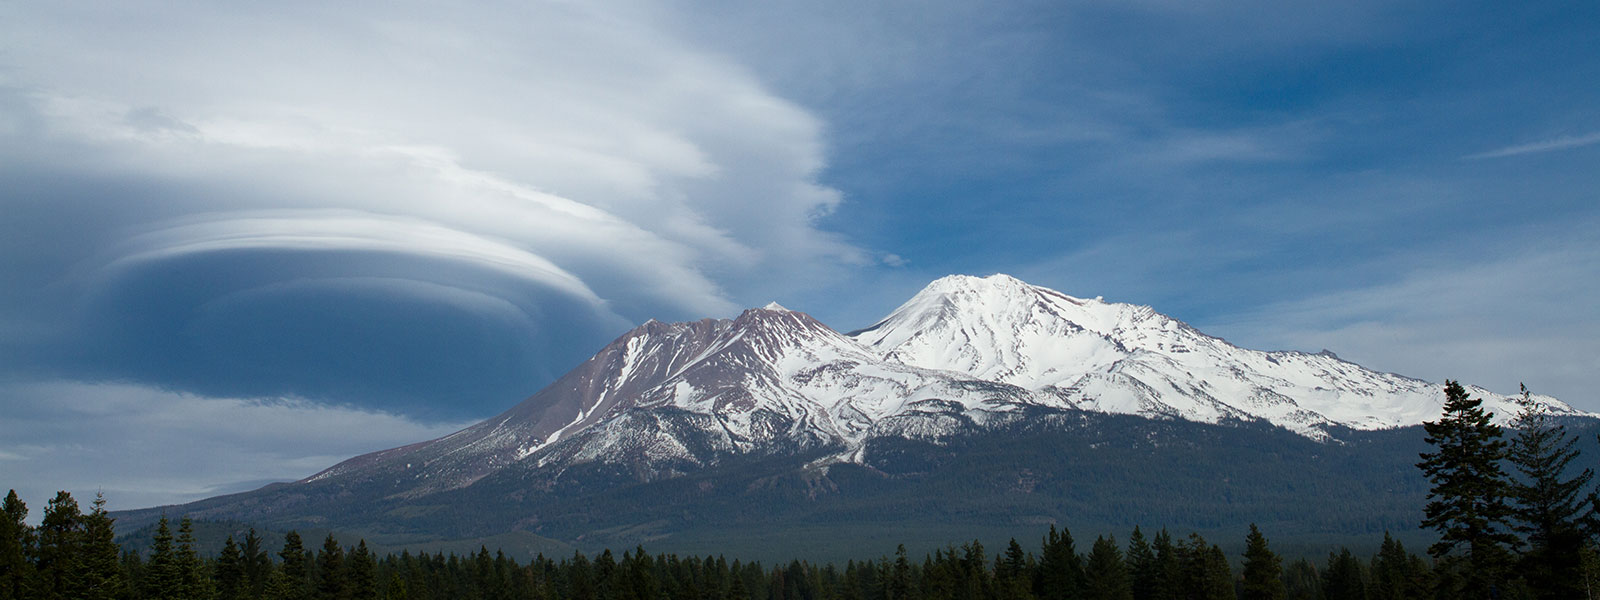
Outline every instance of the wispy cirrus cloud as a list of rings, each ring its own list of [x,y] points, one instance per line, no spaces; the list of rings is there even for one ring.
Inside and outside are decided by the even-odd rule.
[[[1600,144],[1600,132],[1595,132],[1584,135],[1563,136],[1536,142],[1515,145],[1489,151],[1468,155],[1462,158],[1469,160],[1488,159],[1565,150]]]

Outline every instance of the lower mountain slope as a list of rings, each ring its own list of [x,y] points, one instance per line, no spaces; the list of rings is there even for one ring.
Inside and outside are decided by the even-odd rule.
[[[385,540],[392,545],[458,539],[489,539],[513,530],[587,549],[645,546],[657,551],[724,553],[751,558],[847,558],[881,554],[898,543],[925,550],[973,537],[994,544],[1016,536],[1033,536],[1046,523],[1068,526],[1081,535],[1125,534],[1135,525],[1232,537],[1256,522],[1288,548],[1302,547],[1315,556],[1326,545],[1371,541],[1390,531],[1411,543],[1427,544],[1427,532],[1418,529],[1428,484],[1413,464],[1426,447],[1420,427],[1342,433],[1339,443],[1318,442],[1277,427],[1247,422],[1212,424],[1063,409],[1033,409],[1003,422],[969,426],[936,440],[887,437],[867,442],[858,462],[830,462],[830,447],[787,455],[741,455],[673,477],[645,480],[627,463],[597,461],[502,470],[467,487],[418,498],[386,497],[337,481],[285,484],[166,509],[204,520],[240,521],[276,531],[334,529]],[[1581,418],[1573,422],[1589,453],[1600,422]],[[135,527],[156,517],[160,509],[119,514],[120,522]],[[670,421],[673,415],[637,416]]]

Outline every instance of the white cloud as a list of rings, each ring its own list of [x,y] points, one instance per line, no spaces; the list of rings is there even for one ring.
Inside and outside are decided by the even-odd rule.
[[[1469,155],[1463,158],[1470,160],[1477,159],[1496,158],[1571,149],[1588,146],[1600,143],[1600,132],[1594,132],[1585,135],[1569,136],[1563,136],[1547,140],[1511,146],[1485,152]]]
[[[196,250],[285,245],[302,249],[358,218],[384,240],[406,242],[404,253],[454,253],[463,260],[526,266],[623,307],[653,306],[695,316],[732,312],[742,291],[768,297],[816,272],[869,260],[862,252],[812,225],[840,202],[840,195],[815,180],[824,163],[820,121],[774,94],[738,66],[655,29],[648,8],[620,3],[509,5],[473,12],[409,5],[381,14],[359,8],[300,4],[247,15],[225,6],[173,7],[132,3],[94,9],[52,5],[10,6],[0,24],[0,71],[40,126],[0,134],[11,150],[55,148],[55,168],[181,183],[189,194],[146,202],[116,233],[163,237],[168,248]],[[468,239],[478,248],[497,245],[495,252],[459,252]],[[261,211],[293,211],[293,218],[261,219]],[[209,238],[226,226],[241,233],[227,240]],[[448,235],[407,236],[425,227]]]
[[[399,218],[348,211],[300,211],[236,211],[215,219],[193,218],[172,226],[134,236],[123,243],[112,262],[104,267],[108,275],[142,263],[155,262],[185,255],[240,250],[279,249],[306,250],[353,250],[399,254],[413,254],[470,263],[505,272],[510,277],[528,279],[598,305],[601,299],[578,278],[543,258],[510,244],[412,218]]]
[[[0,405],[6,406],[7,418],[0,420],[0,457],[5,463],[2,486],[16,489],[39,519],[46,499],[62,488],[82,499],[104,490],[111,509],[125,509],[190,501],[253,482],[298,480],[352,456],[443,436],[464,427],[466,423],[422,423],[391,413],[327,405],[297,398],[213,398],[131,384],[43,381],[0,384]]]

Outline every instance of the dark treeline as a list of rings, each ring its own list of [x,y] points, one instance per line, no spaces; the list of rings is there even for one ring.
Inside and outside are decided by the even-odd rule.
[[[157,524],[148,556],[119,550],[99,497],[87,515],[65,491],[51,501],[39,528],[24,525],[27,510],[13,492],[5,499],[5,546],[0,551],[0,599],[37,599],[356,600],[374,599],[591,600],[1052,600],[1085,599],[1132,600],[1269,598],[1313,600],[1430,598],[1436,579],[1428,562],[1388,538],[1375,556],[1362,560],[1346,549],[1319,566],[1303,559],[1285,565],[1253,525],[1242,557],[1231,557],[1196,533],[1179,540],[1163,529],[1150,536],[1135,527],[1124,544],[1099,536],[1082,552],[1069,532],[1051,527],[1036,548],[1027,550],[1015,540],[994,554],[976,541],[913,559],[901,545],[893,556],[838,565],[798,561],[772,566],[723,558],[651,554],[639,548],[618,555],[609,550],[591,556],[580,553],[556,559],[539,556],[525,564],[484,548],[468,556],[402,553],[376,557],[363,541],[352,547],[341,546],[331,534],[313,548],[292,531],[273,549],[251,529],[238,540],[230,537],[219,554],[205,558],[196,553],[191,521],[182,519],[175,533],[165,517]]]
[[[1224,599],[1379,600],[1456,597],[1450,574],[1388,536],[1374,554],[1363,557],[1346,548],[1317,563],[1302,559],[1285,562],[1254,525],[1249,529],[1244,554],[1232,557],[1197,533],[1179,538],[1162,529],[1150,535],[1135,527],[1124,542],[1100,536],[1081,550],[1067,529],[1048,528],[1038,545],[1028,549],[1016,541],[994,552],[976,541],[914,558],[901,546],[893,556],[838,565],[797,561],[775,565],[707,557],[650,554],[642,549],[555,558],[539,556],[525,564],[486,549],[465,556],[406,552],[376,557],[363,541],[352,547],[341,546],[331,534],[312,548],[293,531],[271,547],[252,530],[230,539],[214,557],[197,554],[190,520],[182,519],[175,533],[165,517],[157,524],[149,554],[120,551],[99,497],[86,515],[65,491],[52,500],[39,527],[25,526],[27,509],[13,492],[5,498],[4,545],[0,549],[0,599],[364,600],[368,599],[557,600],[1220,600]],[[1537,582],[1520,581],[1505,597],[1536,597]],[[1594,575],[1593,548],[1586,548],[1586,579]]]

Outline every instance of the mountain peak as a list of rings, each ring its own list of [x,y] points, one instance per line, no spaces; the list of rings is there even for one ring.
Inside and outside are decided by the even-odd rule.
[[[1030,292],[1034,290],[1034,286],[1013,276],[1002,273],[996,273],[986,276],[977,276],[962,274],[953,274],[942,277],[929,283],[919,295],[928,293],[941,294],[960,291],[987,290],[1021,292]]]
[[[782,312],[791,312],[787,308],[775,301],[773,301],[762,307],[763,310]]]
[[[1003,273],[997,273],[983,277],[964,275],[949,275],[933,281],[895,312],[914,306],[955,305],[965,312],[1002,313],[1018,316],[1032,311],[1039,304],[1062,304],[1085,307],[1095,304],[1111,305],[1098,296],[1089,300],[1068,295],[1048,288],[1037,286]]]
[[[885,358],[920,367],[961,372],[984,379],[1036,389],[1057,384],[1088,371],[1104,370],[1126,353],[1108,336],[1126,321],[1127,306],[1086,301],[1027,283],[1003,273],[982,277],[955,275],[937,279],[875,326],[855,333],[855,339]]]

